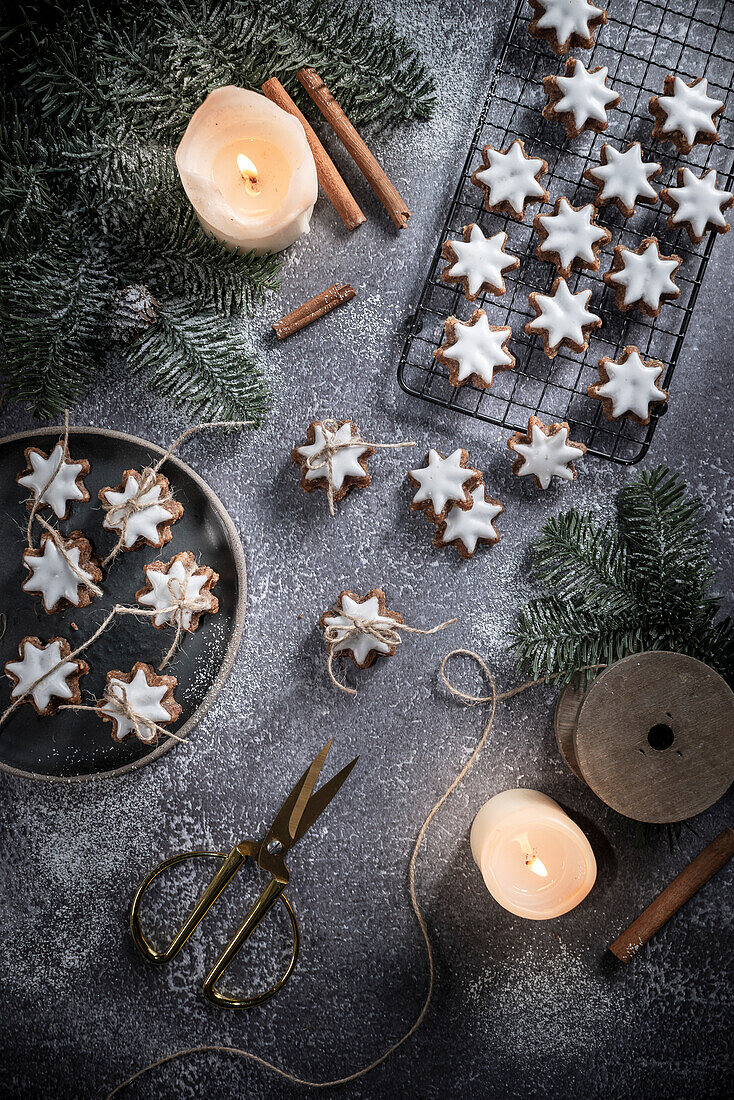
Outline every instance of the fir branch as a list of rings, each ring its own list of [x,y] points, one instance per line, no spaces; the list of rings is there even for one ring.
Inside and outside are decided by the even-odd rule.
[[[549,519],[543,526],[533,548],[533,572],[543,585],[554,592],[558,599],[590,609],[597,605],[605,607],[611,615],[617,615],[624,612],[638,613],[639,602],[628,578],[626,549],[620,537],[610,525],[596,526],[591,513],[572,510]]]
[[[186,406],[194,417],[207,420],[253,420],[257,425],[262,421],[268,406],[267,393],[260,370],[252,357],[243,351],[241,341],[227,324],[212,314],[192,312],[181,302],[168,302],[158,307],[158,320],[129,352],[128,362],[133,371],[146,372],[151,389],[179,406]]]
[[[96,369],[101,335],[105,327],[111,287],[106,258],[98,242],[79,239],[70,231],[55,240],[53,250],[37,253],[15,269],[0,289],[3,320],[3,377],[8,399],[31,403],[36,417],[58,417],[75,399],[81,386],[90,379]]]

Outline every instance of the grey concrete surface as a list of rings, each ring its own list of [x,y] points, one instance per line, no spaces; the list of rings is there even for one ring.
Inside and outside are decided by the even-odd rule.
[[[436,677],[440,658],[452,646],[471,646],[487,656],[504,687],[520,680],[504,649],[516,609],[534,592],[527,570],[527,548],[545,517],[570,504],[607,512],[628,471],[589,459],[576,483],[542,494],[513,478],[501,431],[403,396],[394,376],[405,319],[418,292],[486,86],[509,6],[491,2],[398,0],[390,6],[443,77],[434,121],[373,142],[415,214],[399,239],[353,169],[344,169],[370,220],[350,237],[322,197],[309,236],[288,252],[282,293],[245,327],[248,340],[263,350],[274,406],[262,430],[250,437],[193,440],[182,455],[211,483],[229,509],[245,543],[250,585],[248,613],[238,661],[220,699],[190,741],[139,773],[99,784],[59,787],[1,777],[3,810],[0,834],[1,1095],[16,1097],[98,1097],[145,1063],[182,1047],[207,1043],[236,1045],[317,1081],[348,1074],[381,1054],[414,1020],[425,996],[428,962],[407,895],[408,858],[423,817],[471,752],[487,715],[449,699]],[[699,818],[672,854],[662,839],[645,852],[634,847],[632,826],[606,807],[562,765],[552,735],[553,688],[542,688],[504,705],[482,758],[433,823],[418,864],[417,891],[436,946],[435,998],[423,1027],[386,1065],[338,1093],[352,1098],[719,1097],[731,1091],[731,868],[709,883],[626,969],[612,964],[604,947],[732,816],[726,799]],[[137,958],[125,924],[131,896],[143,874],[163,856],[193,845],[224,848],[263,829],[301,768],[330,736],[334,769],[359,752],[360,764],[334,804],[292,858],[292,894],[303,928],[302,958],[295,976],[274,1002],[247,1015],[229,1015],[203,1002],[198,986],[206,965],[236,925],[245,895],[223,901],[175,964],[158,971]],[[418,440],[416,452],[464,445],[506,507],[499,547],[468,562],[432,549],[430,526],[409,511],[405,452],[376,454],[371,489],[353,493],[330,520],[323,495],[301,493],[289,455],[311,419],[329,414],[354,418],[369,438]],[[730,454],[734,236],[733,232],[717,244],[674,382],[674,398],[645,465],[666,461],[703,497],[720,585],[731,605],[734,475]],[[598,856],[599,880],[585,904],[558,921],[532,924],[494,905],[470,857],[468,834],[473,815],[491,794],[516,785],[537,787],[561,801],[587,830]],[[379,584],[410,623],[429,625],[456,615],[460,624],[435,637],[408,637],[395,657],[356,677],[359,694],[352,700],[331,687],[315,622],[342,588],[366,590]],[[307,1094],[244,1060],[201,1054],[157,1070],[121,1095],[132,1098],[275,1098]],[[176,436],[181,419],[112,360],[75,414],[78,422],[124,429],[163,444]],[[324,285],[351,280],[360,296],[338,313],[276,347],[265,333],[271,321]],[[270,920],[236,968],[244,989],[265,980],[286,949],[285,922]],[[175,891],[158,897],[151,915],[160,934],[173,922]],[[0,419],[3,434],[30,425],[22,411],[10,408]],[[197,881],[181,880],[182,896],[192,897]]]

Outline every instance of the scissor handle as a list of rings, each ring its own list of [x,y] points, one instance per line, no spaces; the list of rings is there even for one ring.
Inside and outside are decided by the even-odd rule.
[[[174,958],[247,858],[256,859],[259,845],[254,842],[243,842],[229,853],[201,850],[178,854],[162,862],[143,880],[133,899],[130,916],[131,933],[138,949],[145,958],[156,964],[163,964]],[[212,1002],[222,1007],[235,1008],[250,1008],[262,1003],[279,991],[291,975],[296,965],[300,944],[299,928],[293,908],[283,892],[285,884],[273,878],[257,900],[203,983],[204,995]],[[153,881],[170,868],[192,858],[217,858],[224,862],[167,948],[161,951],[156,950],[145,937],[140,924],[140,908],[144,894]],[[247,998],[235,998],[216,989],[215,984],[232,962],[237,953],[261,921],[279,898],[284,905],[290,919],[293,933],[293,944],[290,958],[284,973],[271,988]]]

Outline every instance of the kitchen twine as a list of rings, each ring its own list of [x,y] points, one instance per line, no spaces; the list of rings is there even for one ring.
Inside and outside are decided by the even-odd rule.
[[[224,420],[197,424],[184,431],[164,453],[153,467],[144,467],[141,473],[141,478],[135,493],[123,505],[103,505],[108,515],[112,512],[119,514],[122,521],[122,526],[118,540],[113,549],[102,562],[105,567],[115,558],[122,548],[125,540],[129,520],[136,512],[148,507],[140,504],[141,498],[154,487],[158,473],[163,465],[189,436],[204,429],[217,428],[237,428],[253,426],[255,421],[232,421]],[[164,504],[172,500],[169,487],[168,495],[158,499],[157,504]],[[115,526],[120,522],[116,519]]]
[[[94,596],[99,597],[103,596],[103,591],[97,584],[92,581],[91,577],[73,562],[62,538],[57,529],[47,522],[42,516],[38,515],[36,519],[47,531],[69,568],[72,572]]]
[[[417,858],[432,820],[469,772],[485,745],[493,725],[497,704],[534,687],[552,681],[555,676],[529,681],[507,691],[498,693],[492,672],[481,656],[472,650],[458,649],[450,652],[443,658],[440,668],[441,679],[450,693],[470,706],[490,705],[489,718],[469,758],[433,807],[421,826],[409,862],[409,892],[411,905],[425,942],[428,964],[428,988],[421,1010],[411,1027],[379,1057],[367,1065],[346,1076],[326,1081],[316,1081],[298,1076],[250,1051],[236,1047],[212,1044],[196,1046],[180,1050],[165,1056],[147,1065],[119,1084],[106,1096],[108,1100],[147,1073],[179,1058],[202,1053],[228,1054],[244,1058],[274,1073],[290,1083],[316,1089],[325,1089],[348,1084],[367,1075],[383,1063],[416,1033],[426,1017],[433,995],[435,980],[435,963],[432,941],[416,895],[415,874]],[[490,684],[490,694],[477,696],[466,693],[453,685],[446,675],[446,666],[453,657],[469,657],[475,662]],[[601,664],[582,667],[581,672],[606,667]]]
[[[145,717],[134,711],[129,702],[125,687],[122,683],[116,682],[114,687],[120,690],[120,694],[112,691],[112,686],[108,684],[102,697],[95,706],[89,706],[77,704],[65,704],[60,706],[59,710],[86,711],[100,714],[101,707],[105,705],[111,708],[115,715],[126,718],[133,724],[137,738],[149,745],[155,738],[144,739],[141,734],[141,725],[151,730],[154,734],[167,735],[182,743],[188,743],[188,739],[179,736],[166,729],[150,719]]]
[[[414,441],[386,443],[379,443],[369,442],[361,438],[359,430],[348,440],[340,441],[335,438],[340,428],[336,419],[328,418],[319,422],[324,440],[324,444],[318,452],[306,458],[305,466],[308,471],[327,469],[327,497],[329,505],[330,515],[335,516],[333,474],[333,459],[339,451],[357,446],[363,446],[375,449],[394,449],[417,446]]]

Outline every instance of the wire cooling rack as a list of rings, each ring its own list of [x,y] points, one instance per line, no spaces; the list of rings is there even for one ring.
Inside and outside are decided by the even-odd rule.
[[[613,239],[600,250],[600,271],[573,273],[568,282],[572,290],[592,288],[591,309],[602,317],[603,325],[593,333],[583,356],[562,349],[552,361],[545,356],[539,336],[527,337],[523,326],[536,315],[527,302],[529,291],[547,292],[558,274],[554,265],[534,258],[538,241],[531,222],[537,211],[547,212],[562,194],[576,207],[592,201],[597,189],[582,177],[585,169],[599,163],[600,146],[607,141],[620,150],[633,141],[641,142],[645,159],[661,162],[664,170],[651,182],[659,189],[675,182],[678,165],[688,165],[697,170],[716,168],[718,186],[731,191],[734,179],[732,93],[734,70],[734,4],[727,0],[606,0],[608,22],[598,29],[592,50],[572,50],[589,68],[604,64],[609,70],[608,84],[621,95],[620,105],[608,111],[609,127],[601,135],[587,132],[569,142],[560,121],[546,121],[540,113],[547,100],[541,77],[563,72],[565,62],[527,31],[532,14],[527,0],[518,0],[502,52],[415,312],[408,322],[408,332],[398,368],[398,382],[407,393],[513,431],[526,429],[529,415],[570,422],[573,439],[585,443],[590,453],[627,465],[639,461],[647,451],[660,416],[666,413],[669,404],[653,406],[650,424],[641,427],[628,420],[606,421],[600,402],[589,399],[586,387],[598,380],[597,362],[603,356],[617,357],[624,345],[637,344],[643,356],[661,360],[666,368],[661,385],[668,390],[716,236],[712,231],[698,246],[691,242],[685,229],[670,230],[666,223],[669,208],[638,206],[634,217],[626,220],[612,204],[601,207],[597,221],[609,229]],[[485,308],[491,324],[510,325],[514,333],[509,345],[517,360],[515,370],[497,373],[490,389],[450,386],[447,369],[431,356],[444,339],[443,322],[450,314],[466,321],[476,307]],[[550,194],[550,203],[528,207],[524,223],[484,211],[482,191],[470,182],[485,143],[504,150],[516,138],[523,138],[527,154],[547,160],[550,169],[542,182]],[[710,95],[726,102],[718,124],[720,142],[712,146],[696,145],[688,156],[650,138],[654,121],[647,108],[650,96],[662,93],[666,73],[676,73],[686,80],[707,76]],[[657,236],[663,254],[677,253],[683,260],[675,279],[681,290],[678,300],[664,303],[659,318],[647,318],[637,310],[621,313],[602,277],[611,266],[615,244],[635,249],[646,236]],[[505,274],[505,296],[481,295],[476,302],[467,302],[460,288],[441,283],[443,240],[461,238],[462,226],[477,222],[486,234],[503,230],[508,234],[507,251],[521,258],[520,268]]]

